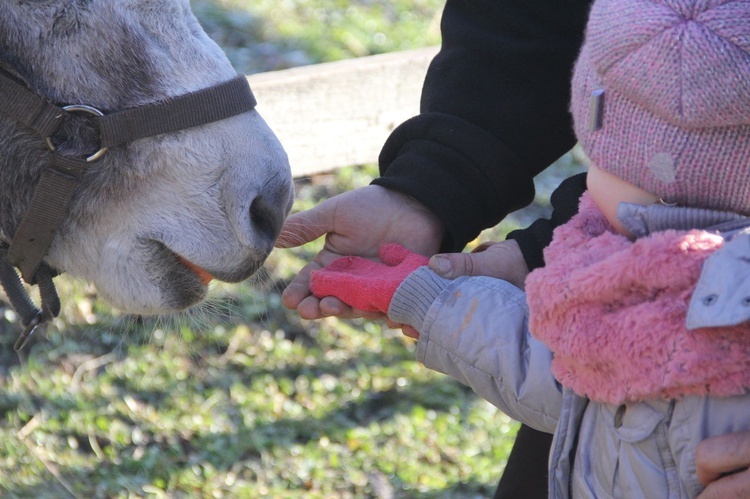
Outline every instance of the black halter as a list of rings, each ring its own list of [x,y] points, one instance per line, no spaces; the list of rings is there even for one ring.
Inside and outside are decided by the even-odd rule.
[[[15,345],[15,350],[21,350],[36,327],[59,315],[60,304],[52,279],[57,273],[43,262],[56,233],[66,216],[76,188],[89,168],[111,147],[125,144],[139,139],[177,131],[225,119],[254,109],[256,102],[246,78],[240,75],[214,86],[152,104],[105,114],[92,107],[80,104],[64,106],[54,104],[30,90],[14,71],[0,60],[0,114],[37,133],[50,149],[46,166],[41,175],[28,209],[12,237],[11,241],[0,245],[0,282],[14,309],[19,315],[24,330]],[[61,155],[55,149],[50,138],[71,114],[81,112],[92,115],[99,129],[99,151],[87,157],[77,158]],[[41,311],[34,305],[23,287],[15,268],[19,269],[24,280],[29,284],[40,286]]]

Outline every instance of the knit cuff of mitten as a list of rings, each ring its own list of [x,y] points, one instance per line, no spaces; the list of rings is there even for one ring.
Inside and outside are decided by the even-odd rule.
[[[420,267],[410,274],[398,287],[389,306],[388,315],[389,319],[395,323],[409,325],[419,330],[428,311],[439,295],[452,281],[440,277],[427,267]]]

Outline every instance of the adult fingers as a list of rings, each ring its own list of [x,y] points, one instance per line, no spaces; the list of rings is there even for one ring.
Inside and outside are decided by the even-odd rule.
[[[386,315],[384,313],[376,311],[364,310],[353,308],[352,311],[355,317],[360,317],[368,320],[375,321],[382,321],[386,319]]]
[[[310,286],[310,275],[312,271],[322,268],[322,265],[314,261],[304,266],[296,276],[292,280],[283,291],[281,296],[283,305],[290,309],[298,309],[302,301],[311,295]]]
[[[699,480],[705,485],[714,485],[713,490],[722,489],[727,486],[750,485],[750,472],[746,471],[750,464],[750,432],[743,432],[713,437],[705,440],[699,444],[696,450],[696,469]]]
[[[419,339],[419,332],[414,328],[408,325],[402,325],[401,328],[404,335],[410,338],[417,340]]]
[[[329,199],[310,209],[290,215],[285,221],[280,234],[276,241],[275,246],[279,248],[290,248],[299,246],[315,240],[324,235],[334,230],[333,224],[332,213],[334,204]]]
[[[314,261],[307,264],[287,286],[283,291],[281,297],[283,305],[289,309],[297,311],[301,318],[311,320],[319,319],[324,317],[333,316],[344,318],[353,318],[359,316],[348,306],[333,296],[320,299],[312,295],[310,288],[310,273],[321,268],[323,264]]]
[[[419,339],[419,333],[416,329],[411,326],[404,324],[399,324],[394,322],[387,318],[386,322],[388,327],[394,329],[401,329],[404,336],[417,340]]]
[[[302,319],[313,320],[319,319],[325,316],[321,311],[320,306],[320,300],[313,295],[309,295],[300,301],[296,307],[287,307],[296,309],[298,314]]]
[[[348,319],[360,317],[361,315],[339,299],[333,296],[327,296],[320,299],[320,310],[323,317],[335,316],[342,319]]]
[[[750,471],[746,470],[722,477],[710,483],[698,497],[698,499],[723,499],[727,498],[744,499],[750,498]]]
[[[335,316],[344,319],[349,319],[361,316],[350,307],[333,296],[318,298],[313,295],[308,295],[300,301],[296,307],[297,313],[301,318],[309,320],[316,320],[326,317]]]
[[[385,317],[382,313],[358,310],[352,308],[337,298],[332,296],[327,296],[319,299],[311,295],[302,300],[297,307],[297,311],[301,318],[310,320],[314,320],[334,316],[343,319],[365,318],[371,320],[381,320]]]

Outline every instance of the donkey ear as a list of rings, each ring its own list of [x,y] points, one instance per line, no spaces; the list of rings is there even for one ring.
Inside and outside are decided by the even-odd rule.
[[[745,232],[736,236],[708,258],[704,263],[701,275],[691,298],[686,320],[686,325],[689,330],[708,327],[734,326],[750,320],[750,233]]]

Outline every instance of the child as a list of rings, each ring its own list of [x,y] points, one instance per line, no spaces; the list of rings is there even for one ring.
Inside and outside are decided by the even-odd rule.
[[[750,257],[750,92],[750,2],[734,0],[597,0],[592,7],[585,42],[574,72],[571,107],[577,136],[591,159],[587,193],[581,198],[579,214],[557,230],[545,254],[546,266],[528,275],[525,293],[504,281],[480,277],[443,280],[424,267],[426,259],[395,246],[382,247],[381,264],[357,258],[344,258],[313,274],[312,291],[318,296],[335,295],[356,309],[387,311],[389,319],[418,331],[417,356],[426,366],[455,377],[513,417],[537,429],[556,433],[550,460],[550,496],[557,497],[696,497],[703,488],[695,471],[695,447],[707,437],[750,429],[750,288],[746,270]]]

